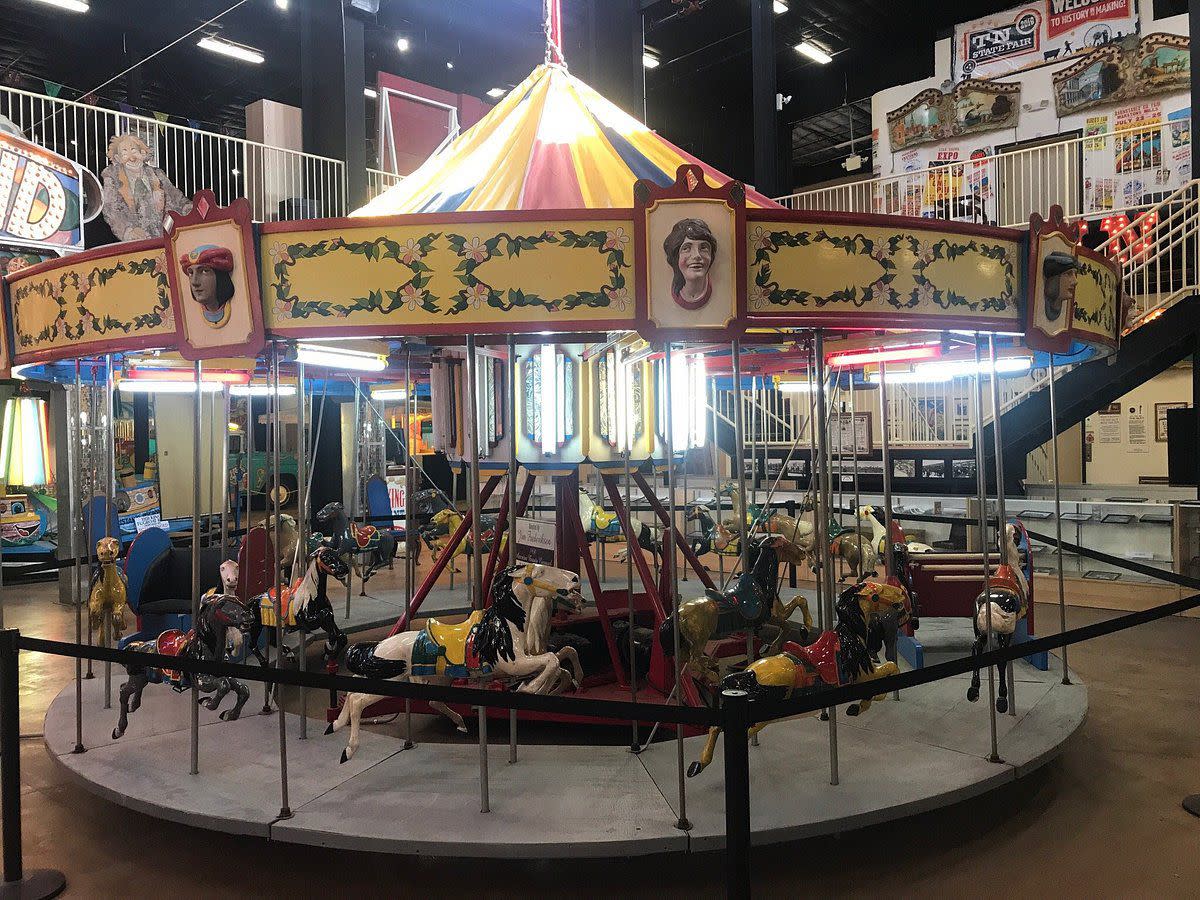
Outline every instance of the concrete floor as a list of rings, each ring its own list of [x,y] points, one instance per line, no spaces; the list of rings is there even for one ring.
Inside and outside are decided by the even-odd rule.
[[[1194,896],[1200,873],[1200,823],[1178,806],[1183,795],[1200,790],[1199,702],[1190,688],[1200,677],[1200,621],[1175,617],[1070,649],[1070,662],[1088,684],[1090,716],[1057,761],[1027,778],[984,796],[942,810],[832,838],[817,838],[754,852],[755,890],[762,896],[795,896],[799,891],[857,896],[927,891],[987,896],[1046,890],[1069,896]],[[67,872],[70,897],[138,897],[170,892],[180,897],[301,897],[349,893],[361,896],[524,896],[551,892],[576,896],[717,896],[723,888],[721,854],[560,863],[454,862],[451,878],[443,874],[448,861],[274,844],[261,838],[210,833],[122,809],[75,786],[49,758],[39,736],[29,737],[22,746],[25,858],[27,867],[54,866]],[[72,638],[73,616],[52,602],[52,586],[4,588],[6,623],[38,636]],[[73,662],[27,654],[22,658],[22,730],[39,732],[46,706],[73,674]],[[1067,625],[1077,626],[1116,615],[1099,609],[1070,609]],[[1056,609],[1039,603],[1040,632],[1049,633],[1057,619]]]

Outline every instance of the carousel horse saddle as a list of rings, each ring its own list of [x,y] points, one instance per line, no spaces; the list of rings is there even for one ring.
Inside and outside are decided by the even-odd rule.
[[[366,550],[371,548],[373,544],[377,543],[379,539],[379,534],[378,530],[375,526],[367,525],[356,525],[352,524],[349,529],[349,534],[356,546],[357,550]]]
[[[600,509],[601,508],[594,508],[592,514],[592,526],[595,531],[604,531],[614,526],[617,519],[616,513]]]
[[[473,672],[485,669],[473,645],[484,612],[476,609],[463,623],[448,624],[431,619],[414,644],[412,654],[412,674],[420,676],[443,675],[453,677],[466,677]]]
[[[830,686],[836,686],[841,682],[838,673],[837,654],[840,649],[840,642],[836,633],[832,631],[826,631],[811,645],[803,646],[791,641],[785,642],[782,648],[783,652],[791,656],[809,667],[821,681]]]
[[[145,642],[149,651],[168,656],[181,656],[186,650],[194,635],[194,631],[183,632],[177,629],[171,629],[161,633],[153,642]],[[174,690],[181,691],[185,688],[184,673],[177,670],[161,669],[160,673],[162,682],[170,684]]]
[[[272,587],[265,593],[260,595],[256,598],[259,606],[259,614],[263,627],[275,627],[277,623],[274,601],[275,591]],[[295,610],[292,603],[295,587],[284,586],[280,606],[281,617],[285,626],[295,626]]]

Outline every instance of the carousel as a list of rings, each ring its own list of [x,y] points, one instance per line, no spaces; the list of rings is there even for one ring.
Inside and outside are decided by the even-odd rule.
[[[488,710],[447,703],[280,689],[257,700],[245,683],[131,666],[68,685],[46,714],[49,753],[92,790],[155,816],[274,839],[376,850],[486,856],[621,855],[719,847],[724,803],[719,733],[589,713],[595,699],[712,708],[725,688],[771,699],[803,695],[1026,639],[1034,633],[1031,562],[1023,527],[989,491],[983,446],[977,446],[975,543],[951,552],[909,540],[893,509],[885,417],[881,499],[872,502],[831,441],[844,409],[886,408],[889,379],[929,361],[974,363],[977,427],[1004,360],[1116,353],[1122,316],[1119,267],[1083,247],[1057,210],[1025,231],[909,218],[787,210],[686,154],[578,81],[561,58],[551,15],[546,59],[483,119],[400,183],[348,218],[252,224],[244,200],[223,208],[205,191],[155,239],[114,244],[28,267],[4,278],[3,370],[74,387],[72,541],[95,555],[91,588],[73,576],[89,639],[132,649],[305,668],[310,637],[329,672],[576,698],[578,713],[536,713],[535,742],[508,712],[509,764],[488,766]],[[1043,653],[1000,670],[948,679],[768,727],[750,752],[757,842],[829,833],[948,804],[1014,780],[1050,758],[1085,717],[1087,689]],[[141,380],[174,385],[193,478],[190,545],[155,527],[122,544],[110,436],[113,388]],[[317,404],[332,391],[354,399],[349,502],[313,503]],[[799,385],[808,425],[771,470],[744,398],[784,383]],[[241,396],[251,423],[260,395],[269,444],[227,483],[230,407]],[[354,634],[383,620],[354,618],[377,572],[402,567],[403,602],[378,641]],[[396,445],[404,510],[393,518],[380,457],[364,434]],[[293,397],[296,468],[289,479],[282,396]],[[240,522],[260,475],[271,518]],[[433,459],[449,467],[450,481],[430,475]],[[325,735],[308,721],[324,706]]]

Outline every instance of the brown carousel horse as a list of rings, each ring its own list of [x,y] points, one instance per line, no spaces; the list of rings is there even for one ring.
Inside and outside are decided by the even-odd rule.
[[[880,616],[903,613],[907,596],[902,588],[870,582],[861,582],[843,591],[835,605],[837,621],[833,631],[823,633],[817,641],[806,647],[790,641],[783,644],[784,652],[755,660],[743,670],[729,674],[721,682],[721,688],[746,691],[752,699],[777,701],[819,692],[833,687],[879,679],[899,672],[895,662],[875,663],[868,647],[869,623]],[[711,763],[721,728],[715,727],[710,730],[699,759],[689,765],[688,777],[695,777]],[[847,714],[856,716],[867,710],[874,701],[884,699],[882,694],[848,705]],[[768,723],[762,722],[750,727],[749,736],[757,735]]]

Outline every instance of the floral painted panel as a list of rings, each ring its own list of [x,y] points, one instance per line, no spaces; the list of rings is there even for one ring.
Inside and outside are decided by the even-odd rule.
[[[862,314],[895,316],[899,326],[906,315],[928,319],[934,317],[977,317],[1017,319],[1022,253],[1019,241],[948,232],[796,223],[752,223],[749,229],[749,312],[751,316],[782,316],[825,312],[841,320]]]
[[[164,252],[158,248],[83,261],[15,279],[10,287],[17,363],[29,359],[72,358],[94,352],[173,345],[177,328],[171,311],[169,282]]]

